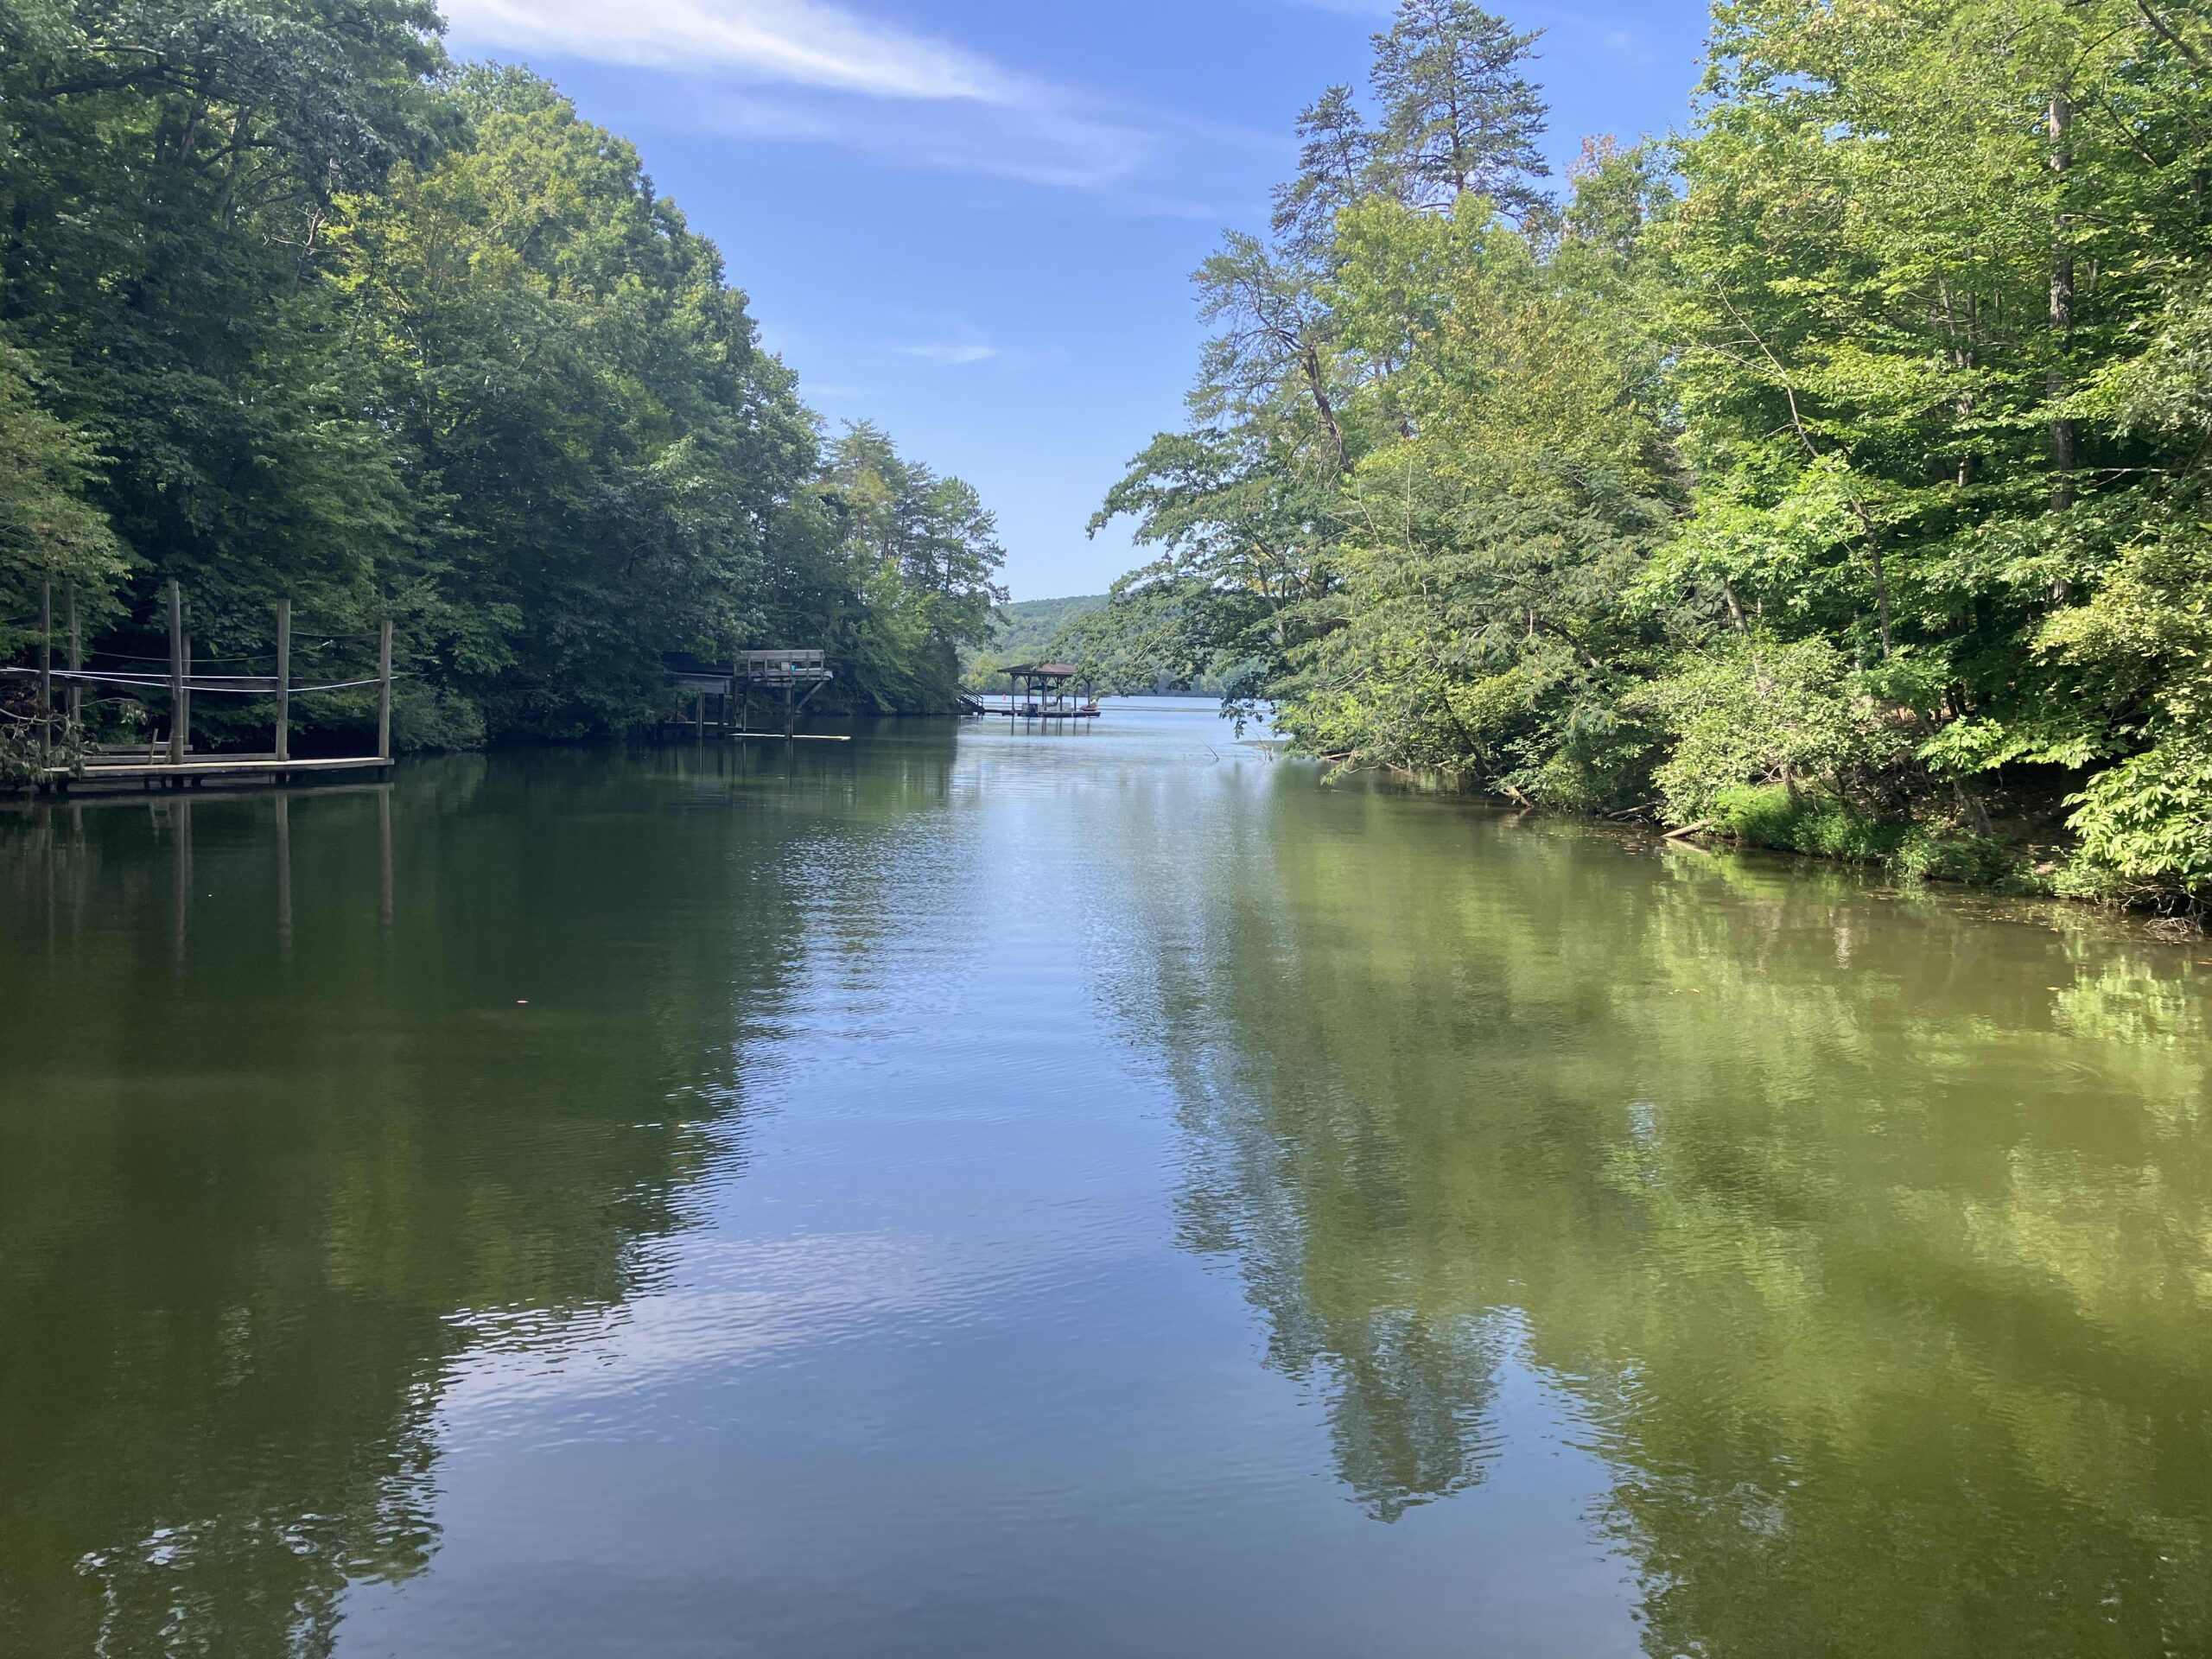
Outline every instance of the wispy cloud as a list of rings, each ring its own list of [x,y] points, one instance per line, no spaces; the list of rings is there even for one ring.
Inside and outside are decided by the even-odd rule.
[[[1216,210],[1184,197],[1196,152],[1247,149],[1268,137],[1107,100],[1040,78],[960,44],[869,18],[860,6],[821,0],[451,0],[443,2],[458,46],[633,66],[664,72],[677,118],[694,129],[734,137],[837,145],[900,165],[1115,196],[1131,212],[1213,218]],[[1142,187],[1173,160],[1178,172],[1175,195]]]
[[[1019,79],[979,54],[871,21],[821,0],[446,0],[445,12],[461,35],[504,47],[544,50],[596,60],[688,69],[734,71],[766,79],[895,98],[1011,103],[1024,95]]]
[[[997,347],[980,343],[931,342],[894,346],[891,349],[894,354],[943,366],[963,366],[988,360],[1001,355]]]
[[[904,166],[974,174],[1056,188],[1095,190],[1118,187],[1147,169],[1161,150],[1161,136],[1135,120],[1074,111],[1073,99],[1000,102],[949,102],[866,97],[838,91],[732,87],[710,82],[692,85],[687,118],[698,128],[731,137],[837,144]]]

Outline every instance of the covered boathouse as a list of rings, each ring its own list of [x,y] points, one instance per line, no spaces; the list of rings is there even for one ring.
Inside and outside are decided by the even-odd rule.
[[[968,700],[973,712],[988,715],[1003,715],[1014,720],[1041,721],[1099,719],[1101,712],[1096,696],[1077,684],[1081,670],[1068,663],[1051,662],[1009,665],[1001,671],[1008,678],[1010,690],[1006,696]]]

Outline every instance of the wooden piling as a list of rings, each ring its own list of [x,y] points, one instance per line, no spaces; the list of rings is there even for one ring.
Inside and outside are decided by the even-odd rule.
[[[388,616],[382,620],[379,640],[378,746],[377,757],[388,761],[391,757],[391,721],[393,637],[393,620]]]
[[[40,608],[39,690],[40,755],[42,766],[49,760],[52,745],[52,583],[50,576],[41,582]]]
[[[177,730],[183,733],[183,752],[189,755],[193,749],[193,601],[187,600],[183,603],[183,715],[177,715]]]
[[[82,683],[77,677],[82,673],[82,638],[74,585],[73,582],[65,585],[66,624],[69,640],[69,666],[72,677],[67,696],[67,730],[73,740],[80,730],[82,716]]]
[[[172,765],[181,765],[184,758],[185,676],[181,596],[178,581],[172,577],[168,585],[168,597],[172,725],[168,744],[169,760]]]
[[[280,762],[289,760],[289,709],[290,689],[291,601],[287,597],[278,600],[276,606],[276,680],[274,755]]]
[[[189,752],[191,747],[190,729],[194,669],[194,653],[189,601],[181,601],[181,645],[182,673],[179,682],[181,704],[177,724],[179,735],[177,741],[181,753]],[[185,787],[185,780],[179,779],[176,786]]]

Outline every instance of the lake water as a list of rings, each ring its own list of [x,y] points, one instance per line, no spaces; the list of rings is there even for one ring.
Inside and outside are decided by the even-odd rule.
[[[2163,1655],[2212,1648],[2212,964],[2121,931],[1785,861],[1720,859],[1271,760],[1196,704],[1125,704],[1067,735],[904,721],[836,744],[513,753],[406,764],[388,789],[92,800],[0,818],[0,1651],[11,1656],[1101,1655]]]

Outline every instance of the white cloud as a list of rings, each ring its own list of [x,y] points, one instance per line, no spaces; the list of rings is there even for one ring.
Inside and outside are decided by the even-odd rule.
[[[863,151],[895,164],[1107,195],[1134,213],[1216,218],[1217,209],[1185,195],[1200,156],[1282,146],[1280,135],[1261,135],[1200,119],[1128,107],[1032,75],[956,42],[915,33],[868,17],[857,0],[442,0],[459,50],[487,49],[625,65],[665,73],[664,95],[691,129],[732,137],[832,145]],[[1178,194],[1171,196],[1141,184],[1173,162]]]
[[[897,354],[944,366],[962,366],[988,360],[1001,355],[996,347],[979,343],[923,343],[897,346],[890,348]]]
[[[1118,186],[1146,168],[1158,155],[1162,142],[1155,133],[1130,121],[1074,112],[1074,98],[1062,94],[1033,102],[928,101],[863,97],[831,90],[735,89],[694,86],[691,121],[701,128],[734,137],[830,143],[861,149],[900,165],[981,175],[1058,188],[1098,189]]]
[[[1020,79],[976,53],[875,23],[820,0],[447,0],[443,9],[458,34],[496,46],[541,50],[594,60],[691,70],[733,70],[766,79],[903,99],[1014,102],[1028,95]]]
[[[677,72],[700,125],[732,135],[840,144],[906,163],[1059,188],[1096,190],[1121,184],[1154,161],[1161,144],[1154,123],[1097,110],[1082,95],[1027,75],[957,44],[907,33],[825,0],[445,0],[458,42]]]

